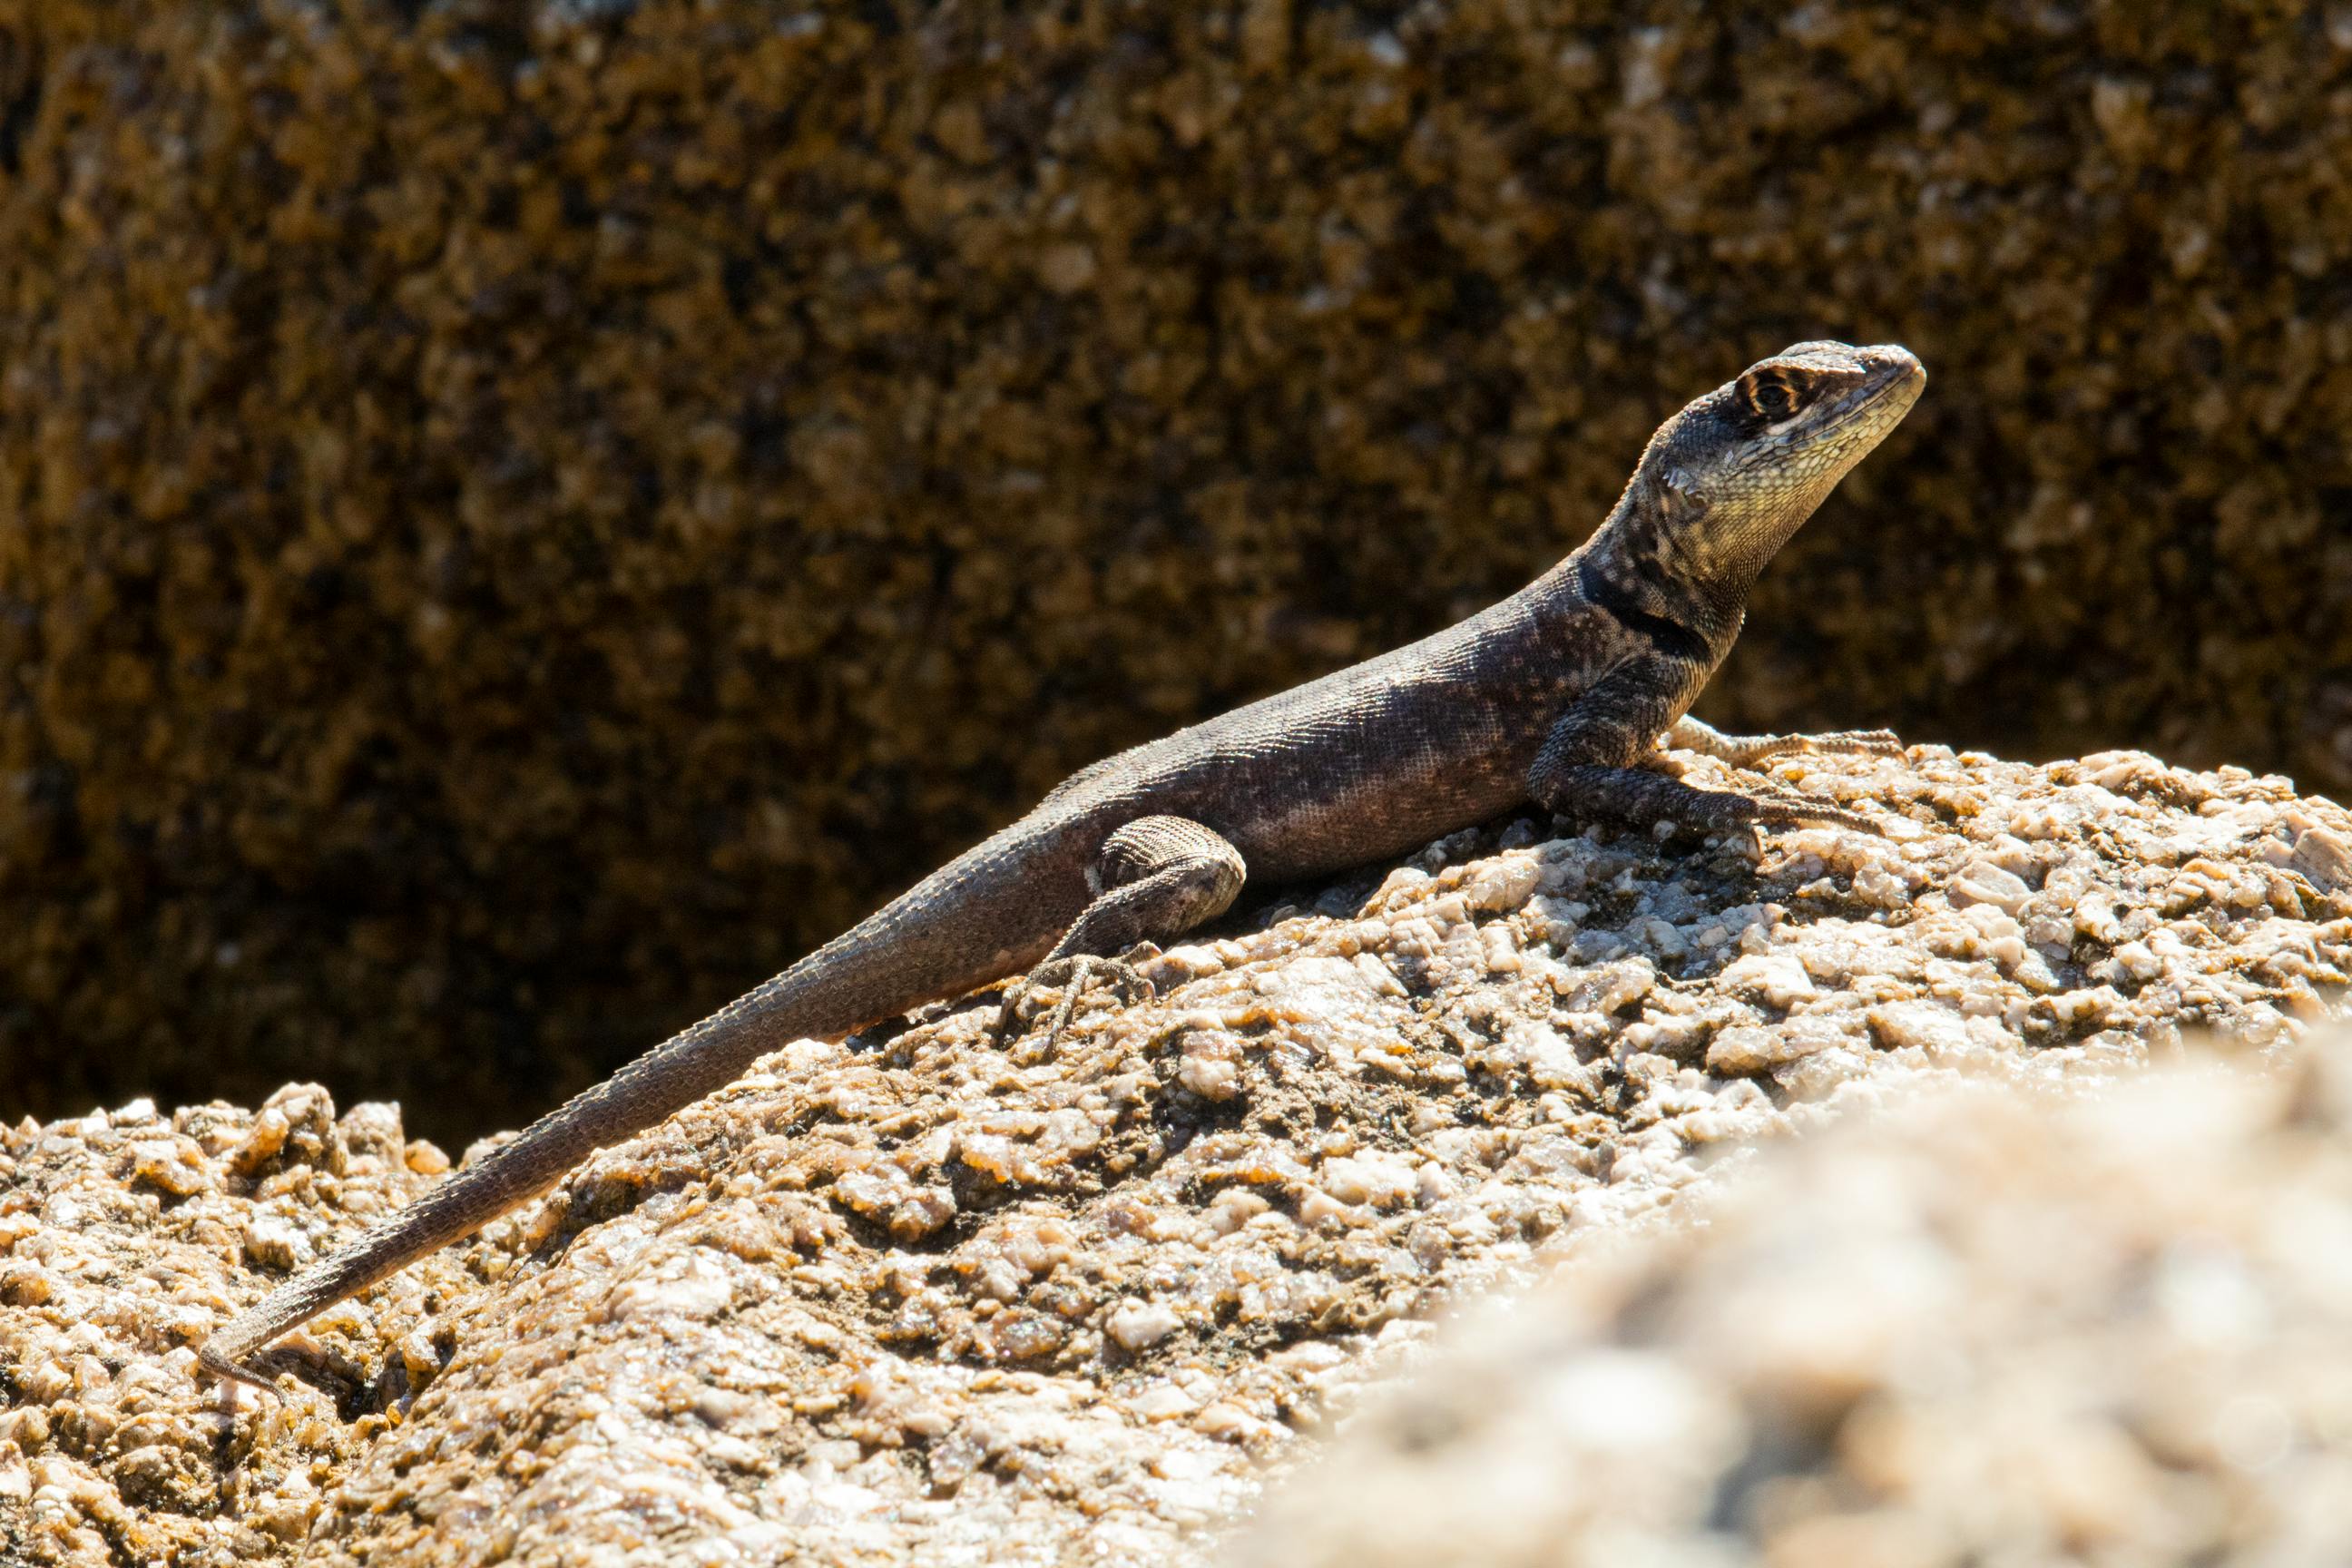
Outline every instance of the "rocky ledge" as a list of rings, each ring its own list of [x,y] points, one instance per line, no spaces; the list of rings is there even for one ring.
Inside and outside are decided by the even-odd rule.
[[[1269,1490],[1262,1519],[1227,1557],[1232,1568],[1496,1568],[1496,1564],[1639,1563],[1656,1568],[1957,1568],[1987,1563],[2307,1564],[2344,1562],[2352,1538],[2352,1043],[2339,1031],[2277,1073],[2213,1064],[2085,1086],[1938,1085],[1795,1145],[1690,1206],[1701,1223],[1656,1226],[1620,1246],[1584,1247],[1541,1288],[1470,1314],[1322,1460]]]
[[[2271,1054],[2337,1011],[2352,963],[2352,816],[2273,777],[2185,771],[2126,752],[2036,767],[1918,746],[1905,759],[1788,759],[1780,783],[1886,816],[1885,837],[1813,829],[1750,841],[1551,831],[1531,819],[1465,834],[1154,959],[1155,1001],[1086,1006],[1050,1048],[1038,1030],[997,1049],[992,999],[973,998],[845,1045],[795,1044],[724,1093],[593,1159],[549,1196],[281,1342],[282,1404],[197,1385],[191,1347],[228,1313],[439,1176],[446,1157],[403,1135],[397,1110],[289,1086],[261,1109],[129,1107],[7,1131],[0,1147],[0,1560],[16,1561],[606,1562],[1015,1563],[1207,1557],[1225,1523],[1397,1363],[1449,1299],[1519,1279],[1584,1239],[1671,1223],[1700,1189],[1738,1184],[1756,1144],[1965,1073],[2095,1085],[2202,1030]]]

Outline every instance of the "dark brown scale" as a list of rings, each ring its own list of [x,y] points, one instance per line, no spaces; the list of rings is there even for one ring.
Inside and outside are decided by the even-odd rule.
[[[1867,818],[1788,796],[1700,791],[1647,767],[1662,733],[1741,764],[1816,743],[1802,737],[1722,738],[1684,717],[1737,637],[1755,575],[1844,474],[1908,411],[1925,374],[1906,350],[1800,343],[1688,405],[1654,434],[1616,508],[1585,545],[1518,595],[1424,640],[1083,769],[1028,814],[807,958],[530,1125],[517,1138],[277,1289],[214,1334],[199,1353],[207,1373],[269,1388],[242,1360],[285,1331],[544,1190],[593,1151],[650,1125],[737,1078],[759,1058],[798,1037],[837,1038],[919,1005],[1017,974],[1047,959],[1074,980],[1134,942],[1173,938],[1229,907],[1248,878],[1294,880],[1388,858],[1529,801],[1570,817],[1724,827],[1818,822],[1868,828]],[[1837,749],[1885,750],[1891,736],[1830,737]]]

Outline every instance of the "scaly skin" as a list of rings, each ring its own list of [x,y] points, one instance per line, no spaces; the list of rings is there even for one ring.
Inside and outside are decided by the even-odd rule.
[[[1790,750],[1895,750],[1885,732],[1737,741],[1684,717],[1737,637],[1756,576],[1835,485],[1907,413],[1926,377],[1906,350],[1810,342],[1783,352],[1684,408],[1654,434],[1617,506],[1587,543],[1522,592],[1433,637],[1099,763],[1071,777],[1031,812],[815,952],[530,1125],[520,1136],[279,1288],[210,1337],[198,1356],[205,1372],[276,1392],[245,1360],[276,1336],[543,1191],[593,1152],[659,1121],[741,1075],[756,1058],[798,1037],[838,1038],[917,1005],[1027,971],[1078,984],[1135,942],[1177,935],[1228,909],[1248,878],[1306,879],[1399,854],[1529,802],[1564,816],[1643,824],[1667,819],[1702,830],[1817,823],[1871,829],[1869,818],[1760,787],[1745,794],[1697,790],[1652,767],[1662,734],[1742,766]]]

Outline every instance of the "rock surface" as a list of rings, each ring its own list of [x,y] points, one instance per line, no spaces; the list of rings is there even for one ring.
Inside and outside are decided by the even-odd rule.
[[[0,1172],[0,1556],[40,1563],[137,1559],[395,1563],[719,1561],[1013,1563],[1198,1557],[1262,1478],[1381,1377],[1446,1300],[1528,1274],[1548,1238],[1604,1236],[1675,1213],[1686,1188],[1730,1182],[1758,1142],[1881,1104],[1893,1086],[1977,1068],[2067,1082],[2174,1052],[2190,1026],[2275,1050],[2332,1013],[2352,969],[2352,816],[2242,769],[2198,774],[2126,752],[2035,768],[1920,746],[1906,760],[1792,759],[1775,769],[1784,784],[1885,813],[1886,837],[1811,829],[1753,844],[1593,834],[1549,839],[1528,820],[1471,833],[1152,962],[1161,995],[1125,1011],[1089,1004],[1050,1051],[1036,1028],[1000,1051],[981,998],[843,1047],[802,1043],[654,1132],[601,1153],[545,1199],[316,1321],[275,1354],[293,1397],[275,1406],[196,1389],[189,1347],[226,1314],[446,1167],[383,1105],[335,1113],[320,1089],[296,1085],[254,1113],[215,1103],[164,1115],[148,1103],[5,1133]],[[1779,1341],[1758,1340],[1759,1377],[1773,1373]]]
[[[1543,1288],[1467,1317],[1319,1463],[1270,1488],[1263,1521],[1223,1560],[1228,1568],[1513,1568],[1638,1563],[1659,1568],[1956,1568],[1978,1563],[2310,1564],[2345,1561],[2352,1526],[2352,1040],[2338,1029],[2285,1073],[2198,1068],[2053,1087],[1942,1083],[1807,1141],[1693,1206],[1697,1224],[1654,1227],[1633,1245],[1585,1247]]]
[[[2127,743],[2280,770],[2340,799],[2352,784],[2352,16],[2336,4],[1611,0],[957,5],[759,0],[0,0],[0,1111],[55,1116],[132,1097],[258,1099],[298,1075],[406,1103],[421,1131],[459,1143],[585,1081],[782,966],[1094,757],[1454,620],[1546,567],[1602,516],[1658,418],[1767,351],[1817,335],[1908,342],[1935,376],[1927,399],[1772,570],[1706,716],[1740,728],[1873,725],[2042,757]]]

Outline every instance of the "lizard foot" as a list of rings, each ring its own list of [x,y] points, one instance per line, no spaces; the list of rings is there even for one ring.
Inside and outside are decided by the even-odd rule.
[[[1049,1055],[1086,992],[1104,982],[1118,993],[1121,1004],[1129,1005],[1158,994],[1155,985],[1136,968],[1137,960],[1158,952],[1155,945],[1142,942],[1117,958],[1085,953],[1045,960],[1006,990],[995,1031],[996,1043],[1002,1049],[1022,1032],[1018,1008],[1032,989],[1040,986],[1061,986],[1063,994],[1051,1013],[1044,1038],[1037,1048],[1040,1056]]]
[[[1739,793],[1696,791],[1698,809],[1660,816],[1653,831],[1662,838],[1682,831],[1701,833],[1746,832],[1826,826],[1887,837],[1887,828],[1876,818],[1789,791],[1767,786],[1748,788]]]
[[[1735,767],[1750,768],[1773,758],[1789,755],[1902,755],[1906,748],[1893,731],[1881,729],[1793,734],[1727,735],[1700,721],[1686,717],[1676,721],[1664,738],[1668,744],[1716,759]]]
[[[1622,825],[1649,828],[1662,839],[1680,831],[1699,834],[1724,833],[1743,829],[1824,825],[1885,837],[1888,831],[1872,816],[1788,790],[1766,780],[1738,792],[1699,788],[1677,779],[1638,768],[1584,765],[1559,771],[1553,801],[1538,800],[1561,816],[1611,819]]]

